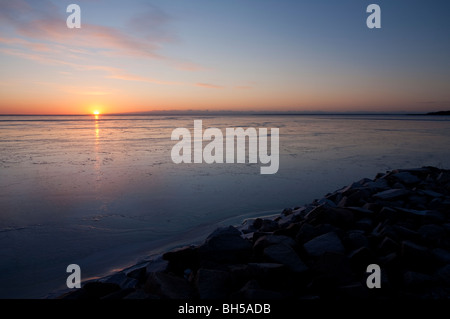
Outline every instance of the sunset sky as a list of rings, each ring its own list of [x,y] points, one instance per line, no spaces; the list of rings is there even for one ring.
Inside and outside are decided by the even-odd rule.
[[[101,113],[142,112],[156,110],[219,110],[360,112],[418,112],[450,109],[450,2],[442,0],[425,1],[401,0],[392,1],[330,0],[287,1],[263,0],[160,0],[156,1],[88,0],[50,1],[0,0],[0,114],[86,114],[98,109]],[[68,29],[66,8],[71,2],[81,6],[81,29]],[[381,29],[368,29],[366,8],[372,2],[381,6]]]

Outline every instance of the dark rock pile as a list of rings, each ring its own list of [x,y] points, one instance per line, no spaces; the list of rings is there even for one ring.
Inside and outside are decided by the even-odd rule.
[[[277,218],[258,218],[247,222],[238,228],[232,226],[216,229],[201,245],[184,247],[170,251],[151,261],[133,267],[97,281],[85,283],[81,289],[73,290],[60,298],[79,298],[176,299],[191,300],[288,299],[411,298],[441,299],[450,297],[450,171],[431,167],[391,171],[384,174],[378,174],[375,179],[363,179],[328,195],[306,206],[286,209]],[[378,264],[381,270],[381,288],[369,289],[366,284],[369,274],[366,267],[371,264]]]

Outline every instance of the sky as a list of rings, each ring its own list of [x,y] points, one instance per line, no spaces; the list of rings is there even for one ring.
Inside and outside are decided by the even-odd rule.
[[[0,114],[88,114],[98,109],[102,114],[167,110],[339,112],[426,112],[450,109],[450,2],[446,0],[385,0],[307,0],[157,0],[153,1],[133,0],[0,0]],[[381,29],[371,29],[366,26],[367,8],[373,2],[381,7]],[[72,2],[81,7],[81,28],[67,28],[66,21],[70,14],[65,11]]]

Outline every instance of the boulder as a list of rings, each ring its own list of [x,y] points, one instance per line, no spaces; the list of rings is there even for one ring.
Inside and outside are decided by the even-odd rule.
[[[419,183],[421,180],[416,176],[408,172],[398,172],[400,173],[393,174],[392,177],[404,184],[407,185],[411,185]]]
[[[444,266],[437,271],[437,275],[439,279],[443,281],[446,285],[450,286],[450,264],[448,264]]]
[[[432,251],[432,253],[435,259],[444,264],[450,264],[450,251],[440,248],[434,248]]]
[[[390,200],[397,199],[404,196],[408,195],[410,193],[408,190],[404,189],[397,189],[393,188],[395,189],[389,189],[375,194],[374,197],[375,198],[383,200]]]
[[[432,224],[428,224],[426,225],[422,225],[417,231],[424,241],[429,244],[434,245],[438,245],[445,237],[445,231],[443,227],[438,225]]]
[[[138,283],[143,283],[141,282],[145,281],[146,275],[146,267],[140,267],[127,272],[126,273],[127,276],[134,279],[138,281]]]
[[[366,269],[368,265],[375,263],[376,259],[375,255],[369,248],[365,247],[360,247],[349,254],[349,259],[352,267],[355,271],[360,272],[364,272]]]
[[[109,283],[116,284],[122,288],[123,289],[130,288],[134,288],[138,285],[138,280],[127,276],[124,272],[118,272],[118,273],[102,279],[98,281],[105,283]]]
[[[367,286],[363,286],[360,282],[355,282],[341,286],[337,289],[338,293],[339,299],[353,300],[366,299],[369,297],[369,292]]]
[[[300,258],[292,247],[284,244],[275,244],[268,247],[264,249],[264,256],[271,261],[285,265],[288,269],[299,274],[308,270],[308,268],[305,264]]]
[[[386,236],[381,243],[379,247],[379,252],[381,255],[385,255],[391,253],[398,252],[400,248],[400,246],[396,241],[391,238],[387,236]]]
[[[168,261],[167,270],[174,273],[179,274],[183,274],[186,269],[193,269],[198,268],[199,263],[199,259],[198,248],[191,246],[186,247],[178,248],[163,254],[163,259]]]
[[[404,285],[408,288],[416,289],[418,288],[422,288],[428,286],[430,286],[433,282],[433,277],[429,275],[417,272],[411,271],[406,271],[403,278],[404,282]]]
[[[81,288],[68,293],[61,298],[64,299],[100,299],[103,297],[121,290],[120,285],[113,283],[106,283],[98,281],[91,281],[84,284]]]
[[[173,299],[182,300],[193,298],[194,294],[194,290],[190,285],[188,281],[181,277],[170,274],[163,272],[154,272],[150,273],[145,284],[144,289],[146,293],[159,296],[164,299]]]
[[[364,234],[364,231],[358,230],[352,230],[348,232],[347,233],[346,235],[343,239],[343,243],[344,245],[349,251],[358,249],[362,247],[369,247],[369,242],[367,238]]]
[[[340,239],[335,232],[330,232],[319,236],[311,240],[304,244],[304,248],[308,254],[314,257],[318,257],[322,255],[327,252],[345,253],[345,249]]]
[[[246,283],[238,292],[232,295],[232,299],[239,300],[239,299],[252,300],[275,300],[282,299],[283,295],[280,292],[263,289],[256,280],[251,280]]]
[[[401,255],[403,259],[405,266],[407,266],[413,270],[429,268],[432,266],[432,257],[431,253],[428,248],[424,246],[418,245],[410,241],[406,240],[402,242],[401,249]]]
[[[219,228],[209,235],[204,243],[198,249],[201,258],[211,260],[218,262],[235,262],[247,260],[251,254],[252,245],[249,241],[241,237],[241,232],[231,225],[230,227]]]
[[[267,247],[271,245],[278,244],[284,244],[289,246],[294,247],[296,244],[295,240],[287,236],[279,235],[267,235],[259,238],[255,243],[253,247],[254,250],[262,250]]]
[[[315,269],[319,274],[323,276],[329,280],[331,284],[335,284],[340,285],[347,284],[354,281],[355,277],[352,271],[350,260],[344,255],[340,253],[330,252],[326,252],[320,256],[315,265]]]
[[[197,272],[195,279],[195,283],[197,288],[198,294],[200,299],[225,299],[231,291],[231,276],[229,272],[219,270],[207,269],[200,268]]]

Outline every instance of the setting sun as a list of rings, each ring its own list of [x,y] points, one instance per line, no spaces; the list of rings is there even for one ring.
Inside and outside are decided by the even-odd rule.
[[[96,110],[94,111],[93,112],[94,115],[98,115],[101,113],[97,110]]]

